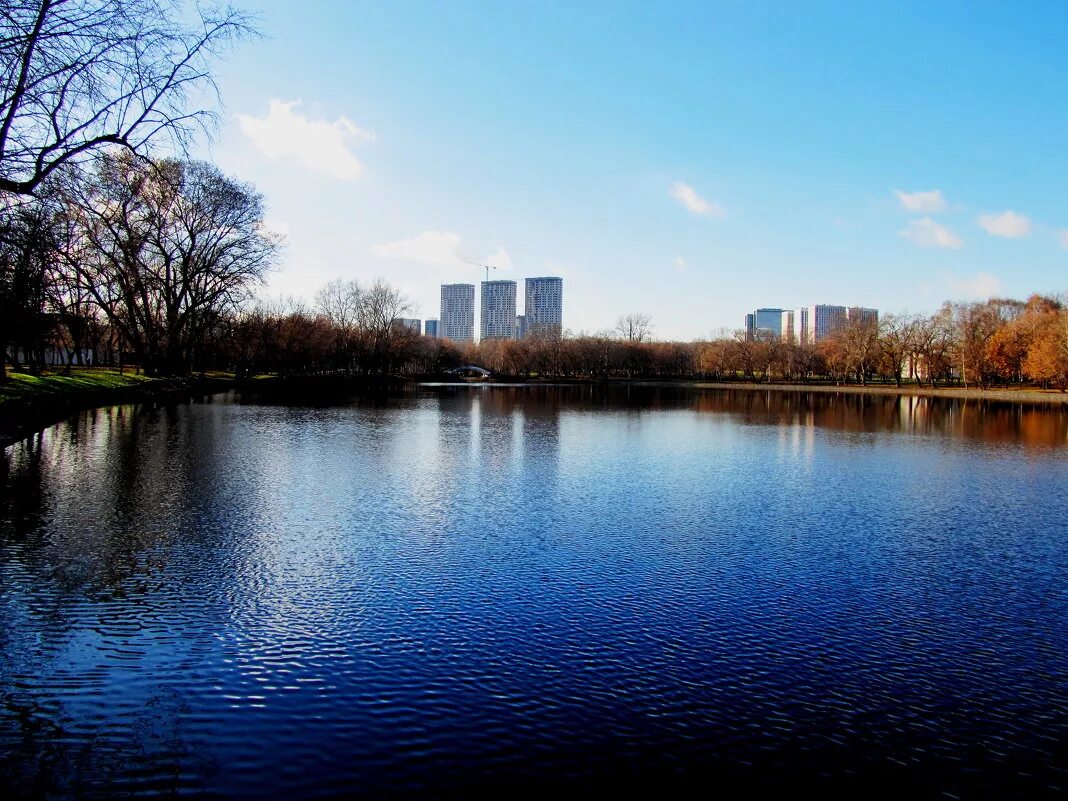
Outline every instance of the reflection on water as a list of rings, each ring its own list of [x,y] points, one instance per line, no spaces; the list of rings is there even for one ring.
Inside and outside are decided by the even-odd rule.
[[[908,397],[545,386],[424,388],[399,397],[297,406],[229,396],[170,408],[121,407],[91,411],[6,449],[0,459],[0,782],[22,796],[109,796],[128,791],[224,795],[466,795],[578,782],[629,790],[677,784],[803,786],[843,795],[870,786],[927,797],[1054,798],[1065,785],[1068,697],[1067,413],[1063,410]]]

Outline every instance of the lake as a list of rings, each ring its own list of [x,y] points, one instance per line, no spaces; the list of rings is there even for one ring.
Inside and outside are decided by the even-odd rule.
[[[699,788],[703,795],[808,788],[832,796],[1031,799],[1062,796],[1068,783],[1068,410],[931,399],[632,387],[429,386],[394,396],[291,405],[274,398],[227,394],[165,407],[126,406],[89,411],[4,450],[0,466],[0,782],[20,797],[109,797],[124,793],[226,797],[495,797],[523,790],[634,793]]]

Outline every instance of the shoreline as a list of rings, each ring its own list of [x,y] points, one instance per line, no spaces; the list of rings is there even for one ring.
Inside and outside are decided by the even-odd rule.
[[[446,385],[433,380],[401,378],[395,383],[322,376],[303,376],[273,377],[241,381],[231,377],[160,378],[120,387],[94,387],[53,394],[41,392],[0,402],[0,448],[5,448],[80,411],[133,403],[177,402],[234,389],[253,389],[281,395],[310,395],[327,387],[335,391],[345,385],[348,390],[389,390],[404,385],[425,386]],[[558,387],[655,387],[747,392],[808,393],[847,395],[898,396],[1031,405],[1068,406],[1068,393],[1030,389],[981,389],[957,387],[920,387],[916,386],[800,384],[708,381],[677,379],[557,380],[535,380],[526,381],[448,382],[449,386]]]
[[[1011,389],[986,389],[955,387],[921,387],[913,384],[900,387],[886,384],[857,385],[807,384],[707,381],[696,379],[614,379],[602,380],[580,379],[510,379],[503,377],[482,382],[444,382],[434,379],[422,379],[412,382],[422,386],[518,386],[600,387],[619,387],[628,386],[701,389],[755,392],[810,393],[922,397],[1040,405],[1068,405],[1068,393],[1054,390],[1043,390],[1031,388]]]
[[[99,408],[136,403],[151,403],[184,401],[196,396],[216,393],[235,388],[237,384],[232,378],[212,377],[150,379],[120,387],[93,387],[56,393],[35,392],[0,403],[0,448],[4,448],[58,423],[79,412]]]
[[[757,391],[773,391],[777,392],[927,397],[1012,403],[1068,405],[1068,393],[1030,389],[983,389],[956,387],[932,387],[877,385],[828,385],[788,384],[741,382],[707,382],[703,381],[681,382],[636,381],[631,383],[652,386],[688,386],[701,389]]]

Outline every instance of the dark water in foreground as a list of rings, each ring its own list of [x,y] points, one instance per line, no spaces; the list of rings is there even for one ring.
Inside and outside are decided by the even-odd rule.
[[[90,412],[7,449],[0,460],[0,782],[19,796],[113,796],[128,792],[246,797],[478,795],[581,785],[603,791],[697,788],[706,796],[808,787],[840,795],[1032,799],[1059,796],[1068,784],[1068,412],[931,400],[684,391],[476,387],[425,389],[397,399],[310,408],[227,399],[157,410],[129,407]]]

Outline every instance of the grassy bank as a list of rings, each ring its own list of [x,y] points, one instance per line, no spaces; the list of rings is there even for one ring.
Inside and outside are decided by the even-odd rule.
[[[114,404],[182,400],[198,394],[221,391],[234,386],[233,378],[225,374],[180,378],[150,378],[128,370],[122,373],[110,368],[73,368],[68,375],[63,371],[47,372],[37,376],[21,373],[9,373],[7,382],[0,386],[0,446],[6,445],[82,410]]]
[[[32,399],[52,400],[98,392],[107,392],[141,386],[162,380],[145,377],[128,370],[120,374],[117,370],[102,368],[73,368],[69,376],[62,373],[47,373],[37,376],[24,373],[8,373],[8,381],[0,385],[0,412],[9,401]]]

